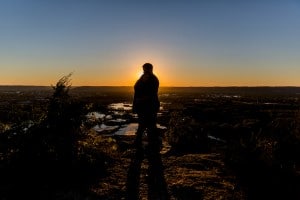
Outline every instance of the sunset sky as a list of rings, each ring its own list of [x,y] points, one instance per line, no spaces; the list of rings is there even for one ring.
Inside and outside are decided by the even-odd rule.
[[[294,0],[213,0],[74,0],[0,0],[0,85],[52,85],[62,76],[73,72],[72,85],[106,85],[116,86],[133,85],[141,73],[141,66],[146,62],[151,62],[154,66],[154,72],[159,77],[161,86],[300,86],[300,0]]]

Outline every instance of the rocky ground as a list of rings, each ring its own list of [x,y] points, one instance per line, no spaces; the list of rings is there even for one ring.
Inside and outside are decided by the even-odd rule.
[[[210,152],[196,153],[175,154],[170,151],[166,153],[163,148],[161,156],[162,165],[161,172],[164,178],[160,181],[165,181],[164,187],[167,189],[167,195],[163,194],[159,195],[155,191],[151,190],[151,185],[148,180],[149,178],[149,170],[150,165],[148,159],[145,158],[141,160],[141,167],[139,172],[140,181],[138,185],[138,192],[139,199],[183,199],[209,199],[213,200],[220,199],[246,199],[245,191],[240,187],[236,176],[229,170],[225,166],[222,153],[215,150]],[[127,136],[119,136],[117,139],[120,145],[120,154],[109,169],[109,175],[102,179],[91,188],[91,189],[96,196],[105,199],[125,199],[127,192],[128,178],[130,178],[129,169],[137,167],[139,163],[135,162],[136,158],[135,150],[131,144],[134,138]]]

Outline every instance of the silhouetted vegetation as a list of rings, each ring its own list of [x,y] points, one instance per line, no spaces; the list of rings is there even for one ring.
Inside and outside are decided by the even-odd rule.
[[[105,164],[113,154],[114,141],[101,138],[90,131],[85,129],[82,125],[85,116],[88,111],[89,107],[82,102],[73,98],[69,95],[71,74],[60,79],[53,88],[53,93],[46,105],[47,109],[41,114],[39,119],[14,123],[9,128],[2,124],[0,157],[1,155],[1,182],[1,198],[12,199],[28,198],[39,199],[53,199],[53,195],[65,190],[65,192],[81,185],[80,188],[84,190],[85,186],[94,179],[105,174]],[[31,110],[26,112],[33,112]]]

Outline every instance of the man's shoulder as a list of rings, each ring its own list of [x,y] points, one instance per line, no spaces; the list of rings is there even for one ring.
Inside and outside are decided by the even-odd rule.
[[[153,80],[158,81],[158,79],[156,75],[154,74],[152,74],[152,79],[155,79]]]
[[[137,81],[135,85],[139,85],[144,83],[148,84],[149,83],[153,84],[154,83],[159,83],[159,81],[156,75],[152,74],[148,74],[146,75],[142,75],[138,81]]]

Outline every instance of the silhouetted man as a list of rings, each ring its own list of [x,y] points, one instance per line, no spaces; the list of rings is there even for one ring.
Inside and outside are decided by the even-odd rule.
[[[149,162],[147,183],[148,181],[148,199],[160,199],[167,200],[169,199],[166,182],[164,178],[163,167],[161,157],[159,152],[161,144],[156,125],[157,114],[159,110],[160,104],[158,97],[159,80],[157,78],[153,73],[153,66],[149,63],[145,63],[143,66],[144,73],[134,85],[134,91],[133,112],[137,113],[139,125],[137,130],[135,143],[137,150],[134,158],[133,158],[129,167],[127,179],[127,199],[132,200],[139,199],[139,189],[141,166],[144,154],[144,150],[142,147],[142,138],[145,131],[147,132],[148,146],[146,153]]]
[[[160,103],[158,97],[159,80],[153,73],[153,66],[149,63],[145,63],[143,66],[144,73],[134,85],[134,91],[133,112],[138,113],[138,119],[139,125],[137,130],[135,143],[138,148],[142,146],[142,136],[147,129],[148,143],[149,148],[151,151],[155,151],[159,150],[159,138],[156,125],[157,113],[159,111]]]

